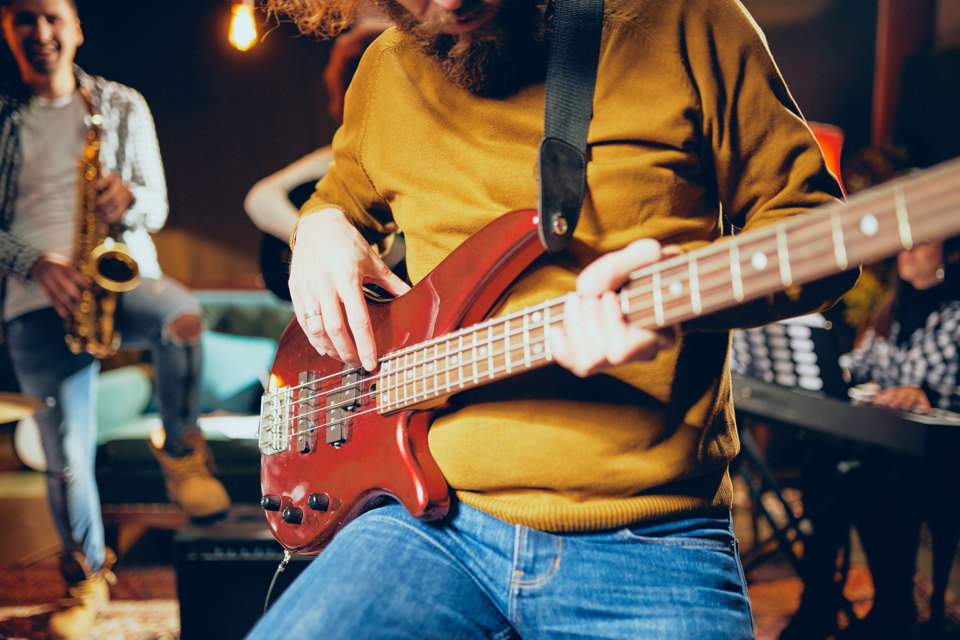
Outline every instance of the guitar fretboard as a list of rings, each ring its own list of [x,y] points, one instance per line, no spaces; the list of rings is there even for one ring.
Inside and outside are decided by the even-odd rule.
[[[912,177],[903,178],[853,197],[848,203],[835,203],[793,219],[775,223],[635,271],[619,294],[623,314],[629,323],[647,329],[670,326],[814,281],[894,254],[924,242],[960,234],[960,160],[954,160]],[[380,414],[396,411],[503,378],[553,362],[549,337],[549,328],[562,322],[565,296],[504,317],[492,319],[383,356],[375,390]]]

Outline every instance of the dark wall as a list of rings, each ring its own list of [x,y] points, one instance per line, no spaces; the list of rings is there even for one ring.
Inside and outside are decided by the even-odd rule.
[[[258,270],[255,258],[260,235],[242,212],[242,199],[253,182],[330,140],[335,127],[326,113],[326,96],[321,76],[330,45],[299,36],[290,24],[279,25],[249,52],[234,51],[226,39],[231,4],[226,0],[195,0],[189,3],[119,2],[115,0],[80,0],[80,13],[86,40],[76,59],[86,70],[130,85],[142,92],[153,110],[168,178],[171,204],[170,222],[158,239],[162,262],[169,273],[194,283],[215,284],[222,281],[251,282]],[[865,145],[868,141],[876,7],[874,2],[863,0],[745,0],[745,4],[756,13],[780,68],[806,117],[838,125],[847,132],[847,151]],[[822,9],[793,17],[786,9],[811,1]]]
[[[253,182],[331,140],[335,126],[326,114],[327,99],[321,77],[330,45],[299,36],[290,24],[278,26],[248,52],[238,52],[226,42],[231,4],[225,0],[195,0],[189,3],[156,3],[80,0],[79,7],[85,42],[78,51],[77,62],[87,71],[130,85],[142,93],[153,111],[167,176],[171,209],[167,229],[161,234],[176,234],[178,238],[203,238],[204,251],[215,254],[207,264],[203,255],[160,256],[166,270],[191,281],[222,280],[217,268],[221,262],[248,262],[247,274],[230,273],[240,281],[257,273],[256,256],[260,235],[241,210],[243,197]],[[6,48],[2,46],[4,74],[13,71]],[[171,245],[180,248],[190,244],[179,240]]]
[[[846,134],[844,153],[848,154],[869,145],[877,12],[877,2],[863,0],[743,0],[748,9],[755,12],[783,76],[806,118],[839,126]],[[796,11],[794,20],[785,6],[819,5],[819,11]]]
[[[86,41],[78,53],[78,62],[88,70],[140,89],[153,110],[168,179],[171,210],[169,225],[235,255],[250,256],[251,272],[256,273],[255,257],[260,235],[241,210],[246,190],[257,180],[315,148],[329,142],[335,127],[325,113],[326,96],[320,81],[329,46],[297,35],[289,24],[275,29],[251,50],[240,53],[227,43],[230,4],[222,0],[196,0],[188,4],[95,1],[83,2],[80,10]],[[216,269],[195,256],[180,256],[194,267],[186,272],[191,281],[205,280],[203,273]]]

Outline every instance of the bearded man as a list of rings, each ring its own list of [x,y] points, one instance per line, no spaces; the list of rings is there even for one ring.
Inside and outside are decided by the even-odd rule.
[[[739,450],[727,366],[728,330],[826,307],[851,285],[856,274],[843,274],[673,327],[650,332],[625,323],[616,292],[636,268],[713,243],[722,235],[723,215],[749,230],[835,200],[841,193],[752,19],[737,0],[607,0],[588,143],[587,186],[578,228],[567,250],[533,261],[493,307],[492,316],[503,316],[573,291],[548,342],[555,364],[454,395],[429,432],[429,448],[458,500],[440,522],[420,522],[395,503],[371,509],[346,526],[268,612],[249,638],[713,638],[753,638],[751,611],[731,525],[732,487],[727,465]],[[343,125],[333,139],[334,163],[302,210],[293,241],[290,288],[300,325],[317,352],[373,371],[378,355],[361,289],[371,281],[399,297],[409,290],[370,250],[370,241],[401,228],[406,236],[408,273],[415,284],[469,237],[506,211],[533,207],[537,200],[537,151],[543,132],[545,62],[553,9],[525,0],[381,0],[395,25],[368,48],[347,94]],[[272,10],[290,15],[308,32],[330,34],[350,22],[351,0],[271,0]]]

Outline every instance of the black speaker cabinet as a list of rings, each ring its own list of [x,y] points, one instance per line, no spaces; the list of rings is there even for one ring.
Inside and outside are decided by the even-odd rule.
[[[282,548],[271,535],[260,507],[249,505],[235,505],[224,519],[210,524],[190,524],[175,535],[175,563],[181,622],[181,640],[239,640],[246,634],[262,614],[269,584],[283,556]],[[295,555],[279,578],[270,599],[272,603],[304,568],[312,557]]]

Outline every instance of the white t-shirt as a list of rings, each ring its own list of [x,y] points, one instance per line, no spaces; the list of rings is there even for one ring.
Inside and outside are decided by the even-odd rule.
[[[78,159],[81,155],[88,126],[86,122],[87,108],[80,94],[75,92],[68,96],[52,100],[35,97],[24,111],[20,138],[22,158],[15,212],[10,232],[46,252],[56,253],[70,259],[74,250],[78,188]],[[8,320],[27,312],[50,306],[49,300],[40,286],[33,282],[23,282],[8,277],[3,316]]]

